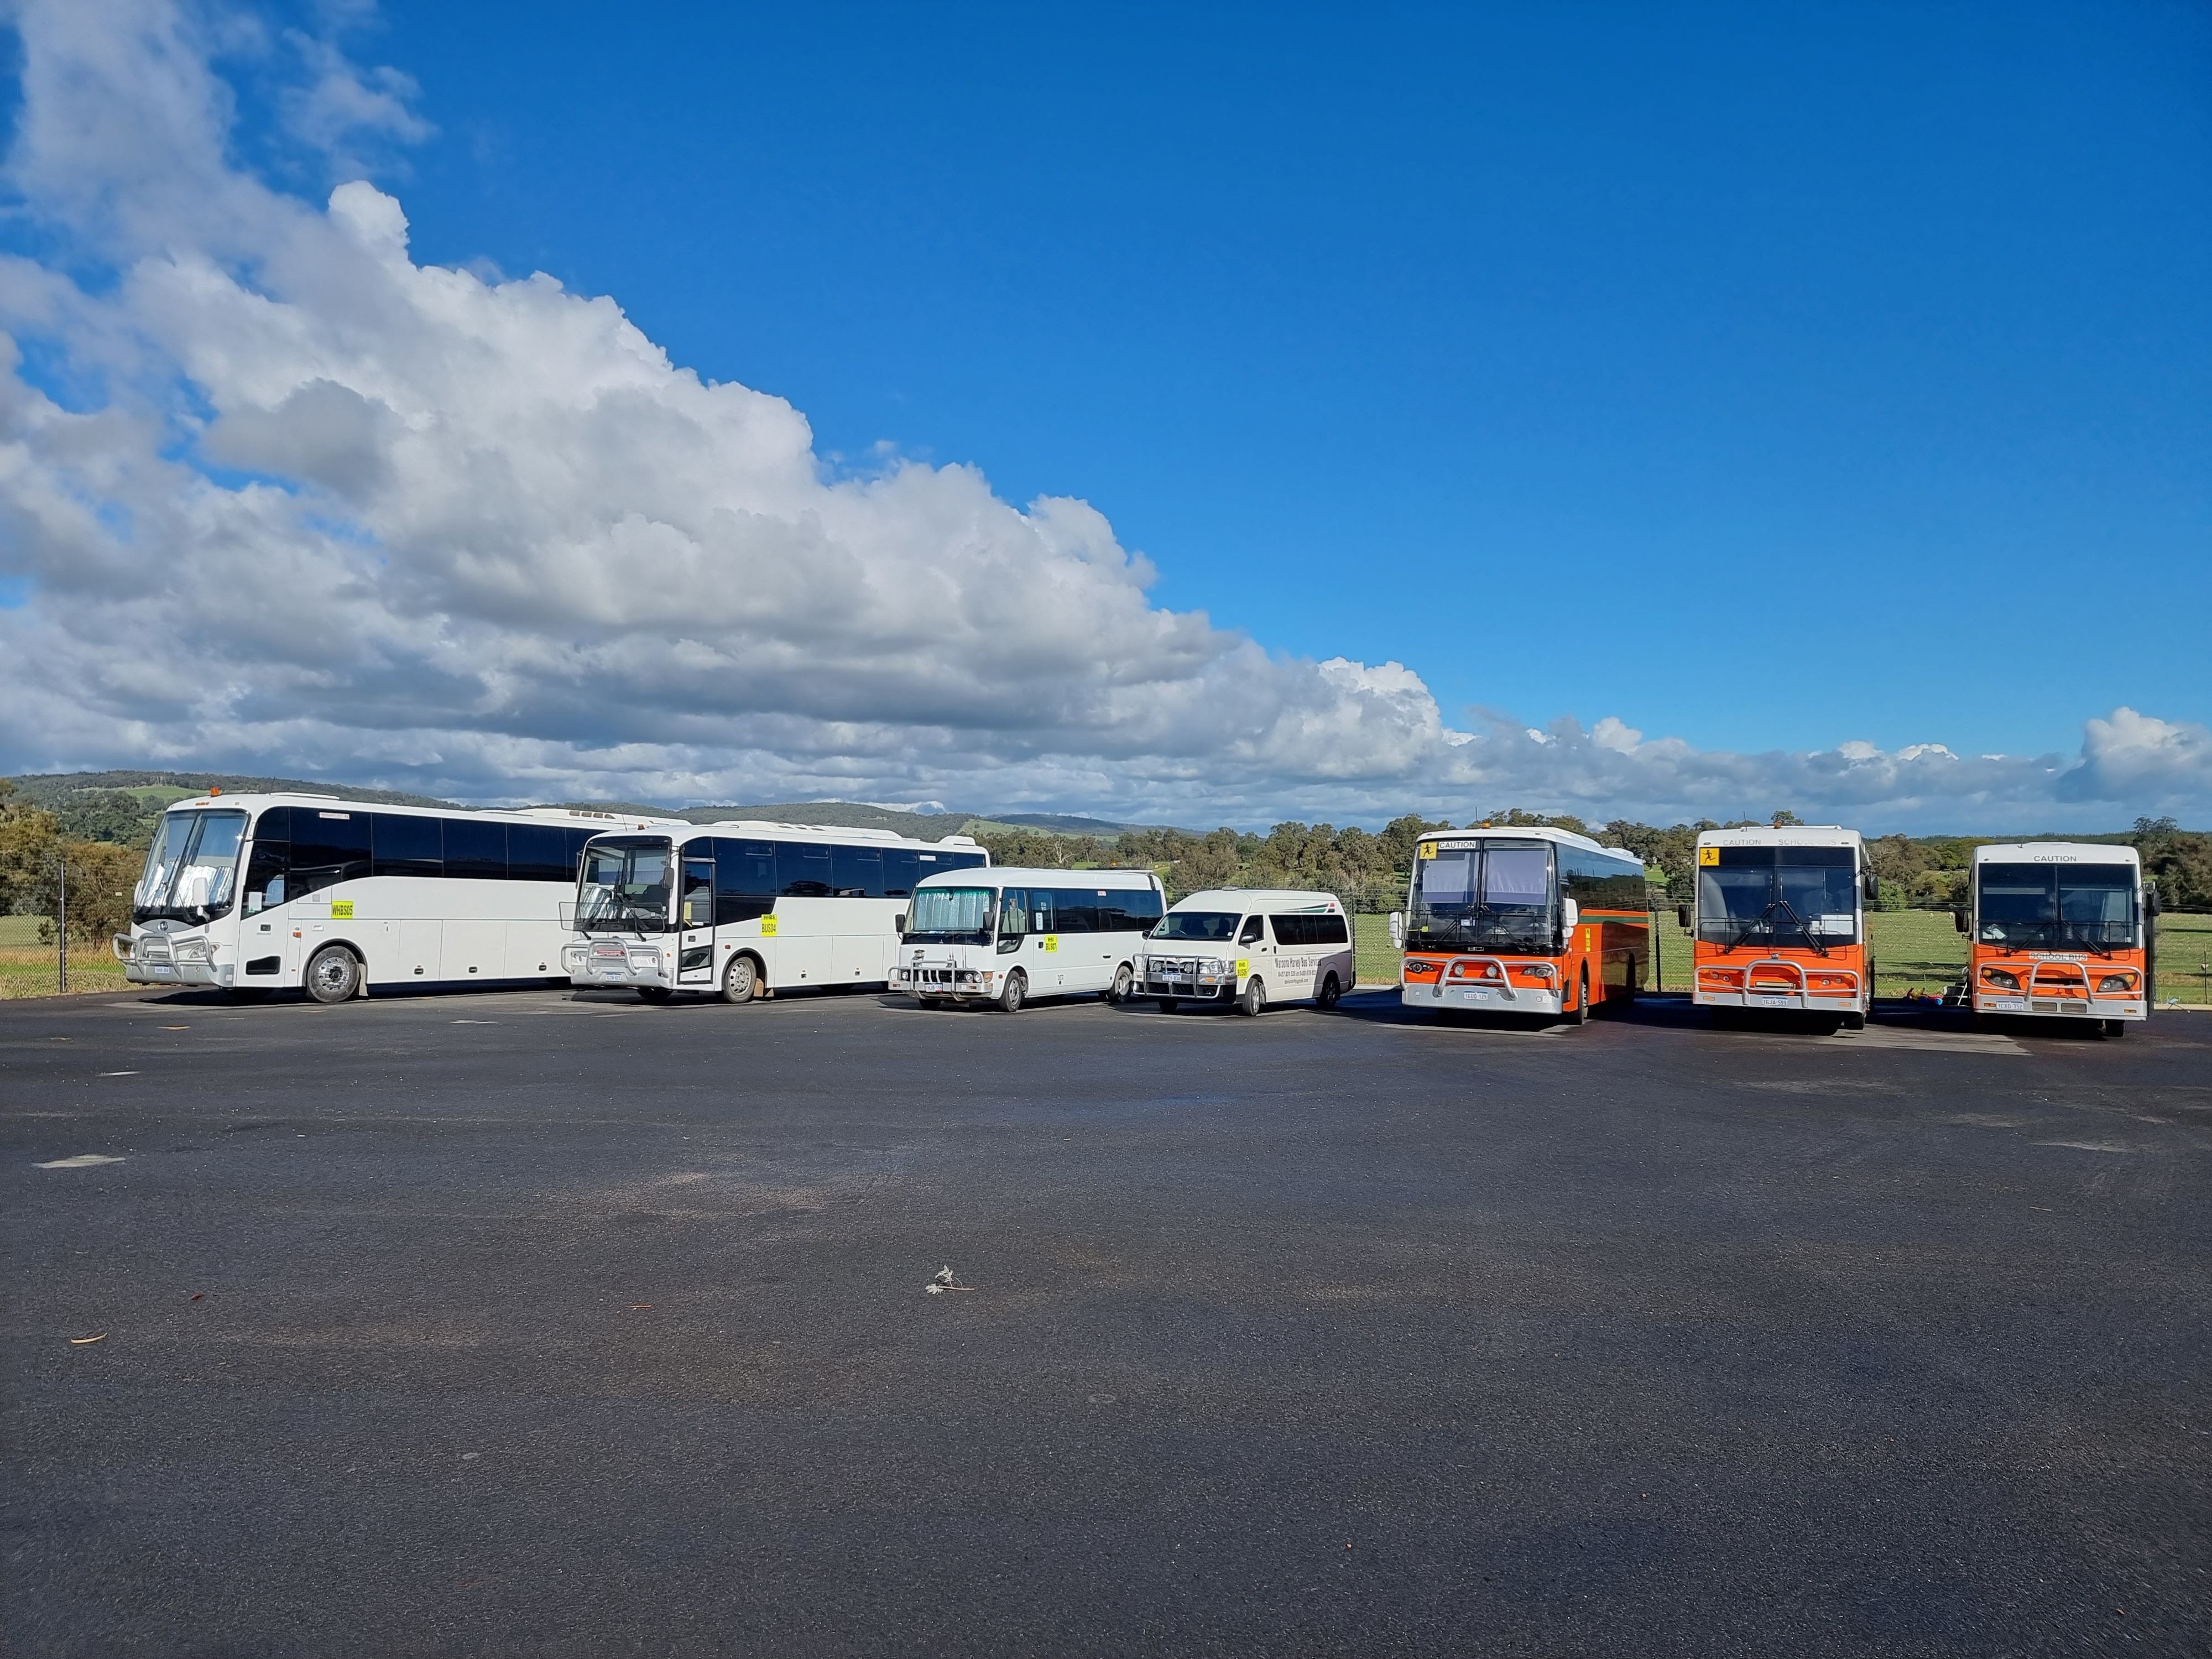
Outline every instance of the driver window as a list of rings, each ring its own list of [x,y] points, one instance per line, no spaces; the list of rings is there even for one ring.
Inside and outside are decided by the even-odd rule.
[[[1026,933],[1028,894],[1023,890],[1008,889],[1004,891],[1000,902],[999,935],[1000,939],[1018,939]]]
[[[1248,945],[1260,942],[1263,935],[1265,926],[1265,917],[1259,915],[1255,915],[1247,919],[1239,934],[1237,943],[1241,945]]]

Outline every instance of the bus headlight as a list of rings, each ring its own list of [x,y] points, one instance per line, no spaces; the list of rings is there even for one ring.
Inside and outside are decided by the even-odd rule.
[[[2100,981],[2097,989],[2101,993],[2122,992],[2132,989],[2135,984],[2135,976],[2131,974],[2115,974],[2106,976]]]
[[[1983,971],[1983,977],[1985,982],[2010,990],[2019,990],[2020,981],[2016,975],[2005,969],[1995,968],[1985,968]]]

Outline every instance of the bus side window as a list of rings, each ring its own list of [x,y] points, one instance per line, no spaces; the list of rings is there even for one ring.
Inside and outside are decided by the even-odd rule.
[[[509,872],[507,824],[495,821],[450,818],[444,820],[444,872],[447,878],[507,880]]]
[[[831,849],[834,888],[839,896],[879,897],[884,896],[884,876],[883,858],[880,848],[838,846]]]
[[[286,890],[289,898],[301,897],[343,882],[366,878],[371,870],[369,814],[363,812],[342,812],[316,808],[296,808],[293,814],[293,852]]]
[[[773,844],[716,837],[713,843],[715,859],[715,921],[717,926],[730,926],[765,916],[773,910],[778,892],[776,850]]]
[[[805,843],[777,842],[776,847],[778,872],[782,896],[818,897],[834,896],[836,890],[830,849],[825,846]]]
[[[885,848],[883,853],[884,896],[910,897],[915,882],[925,867],[921,861],[922,855],[910,848]]]
[[[374,874],[379,876],[413,876],[437,878],[443,874],[443,823],[438,817],[392,813],[370,814]]]
[[[1265,918],[1255,915],[1246,921],[1240,933],[1237,942],[1240,946],[1249,945],[1259,942],[1262,937],[1265,926]]]
[[[1006,889],[1000,897],[998,933],[1003,949],[1018,945],[1027,932],[1029,895],[1024,890]]]

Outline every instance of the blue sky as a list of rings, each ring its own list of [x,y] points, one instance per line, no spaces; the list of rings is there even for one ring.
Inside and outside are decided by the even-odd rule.
[[[2018,829],[2212,814],[2212,14],[2191,6],[1050,9],[21,0],[0,45],[0,770],[161,764],[346,778],[470,799],[874,799],[1237,823],[1528,807],[1657,817],[1792,811],[1874,828]]]
[[[374,53],[414,73],[446,139],[416,155],[404,188],[418,258],[546,269],[580,291],[611,294],[678,362],[790,398],[829,449],[865,458],[872,445],[980,465],[1006,498],[1080,495],[1160,568],[1157,597],[1297,653],[1407,661],[1444,703],[1623,718],[1707,746],[1801,748],[1856,738],[2030,753],[2068,742],[2085,710],[2124,703],[2203,717],[2212,555],[2212,21],[2188,6],[1150,9],[692,8],[398,4]]]

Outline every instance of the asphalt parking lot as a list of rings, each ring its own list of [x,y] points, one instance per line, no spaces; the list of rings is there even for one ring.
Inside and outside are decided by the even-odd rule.
[[[21,1654],[2201,1654],[2212,1645],[2212,1017],[2163,1016],[2122,1042],[1983,1034],[1903,1015],[1844,1036],[1720,1030],[1666,1003],[1583,1029],[1500,1031],[1406,1023],[1389,996],[1238,1018],[1040,1004],[1018,1016],[916,1010],[869,994],[654,1008],[610,994],[530,991],[241,1007],[176,994],[0,1006],[9,1355],[5,1648]]]

